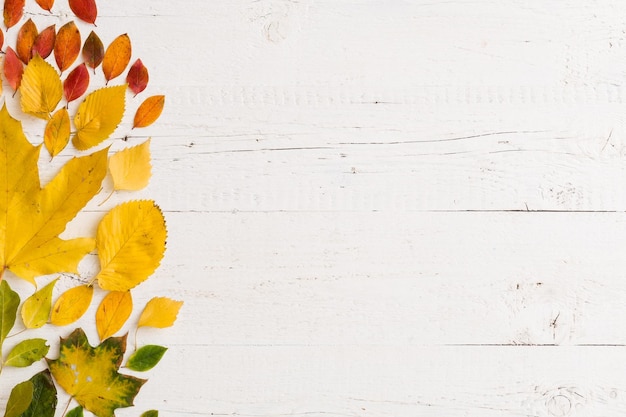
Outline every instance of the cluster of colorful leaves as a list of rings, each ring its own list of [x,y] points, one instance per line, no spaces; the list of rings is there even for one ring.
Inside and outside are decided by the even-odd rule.
[[[41,146],[31,144],[24,134],[21,122],[12,117],[4,104],[0,113],[0,367],[26,367],[43,360],[47,368],[12,389],[5,411],[5,417],[35,416],[53,417],[57,407],[57,384],[79,404],[67,416],[82,416],[84,408],[99,417],[112,417],[117,408],[130,406],[145,380],[119,373],[126,350],[126,335],[115,336],[126,324],[133,310],[131,290],[150,277],[159,265],[165,251],[166,229],[164,217],[158,206],[151,200],[129,201],[114,207],[100,220],[95,237],[61,238],[66,226],[101,190],[103,180],[110,174],[114,190],[141,190],[147,186],[151,173],[150,139],[112,154],[109,146],[71,158],[45,186],[41,186],[38,165]],[[45,121],[43,143],[52,158],[65,150],[71,140],[75,152],[87,151],[110,139],[122,121],[125,112],[127,91],[136,96],[145,90],[149,82],[148,70],[139,58],[130,66],[132,54],[130,36],[123,34],[114,39],[106,49],[94,30],[82,41],[79,24],[70,20],[58,29],[53,25],[40,30],[30,18],[19,26],[15,47],[6,46],[2,74],[18,100],[23,113]],[[4,357],[2,347],[20,315],[25,330],[41,328],[45,325],[66,326],[78,321],[89,308],[96,290],[104,293],[95,315],[95,325],[101,344],[91,347],[84,331],[79,327],[61,341],[58,359],[47,358],[49,343],[40,337],[21,340]],[[79,261],[95,249],[100,262],[100,271],[85,284],[72,287],[53,300],[54,289],[59,279],[54,279],[23,301],[8,283],[6,271],[37,286],[38,277],[59,273],[78,274]],[[155,297],[146,304],[136,326],[161,328],[173,325],[182,303],[165,297]],[[143,372],[155,367],[167,349],[154,344],[135,349],[124,365],[128,370]],[[155,95],[147,98],[137,107],[132,128],[146,127],[158,120],[164,105],[164,95]],[[98,13],[95,0],[69,0],[69,7],[78,19],[90,24],[95,23]],[[7,29],[19,24],[24,17],[25,0],[4,0],[3,17]],[[90,83],[98,68],[102,71],[104,87],[88,92]],[[55,0],[35,0],[42,9],[51,11]],[[83,98],[73,115],[70,119],[69,103]],[[125,83],[113,86],[108,83],[125,73]],[[150,410],[143,417],[157,417],[158,411]],[[0,29],[0,49],[4,44],[4,34]]]

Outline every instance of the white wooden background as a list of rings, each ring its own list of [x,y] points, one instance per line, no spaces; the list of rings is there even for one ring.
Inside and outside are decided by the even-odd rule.
[[[106,43],[126,31],[152,76],[148,93],[168,96],[163,117],[150,128],[131,133],[130,145],[153,136],[154,175],[149,189],[139,194],[117,194],[103,207],[94,206],[71,226],[78,229],[98,220],[103,211],[128,198],[153,197],[165,211],[169,229],[168,250],[161,269],[135,293],[137,306],[158,294],[186,301],[175,328],[140,332],[140,343],[160,343],[171,347],[136,400],[137,408],[118,412],[118,416],[134,416],[155,407],[165,416],[307,417],[616,416],[626,413],[626,5],[623,1],[467,0],[452,1],[404,0],[101,0],[97,31]],[[120,136],[129,131],[130,118],[120,129]]]

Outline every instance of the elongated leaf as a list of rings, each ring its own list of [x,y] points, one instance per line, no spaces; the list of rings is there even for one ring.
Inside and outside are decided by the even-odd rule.
[[[130,356],[126,365],[127,368],[135,371],[144,372],[151,369],[158,364],[167,350],[167,348],[156,345],[146,345],[136,351]]]
[[[94,24],[97,17],[97,9],[96,5],[95,0],[69,0],[69,4],[71,9],[78,18],[88,23]]]
[[[0,49],[4,44],[4,34],[0,29]]]
[[[30,381],[24,381],[13,388],[9,397],[5,412],[4,417],[19,417],[28,409],[33,399],[34,387],[33,383]]]
[[[57,403],[57,392],[51,377],[50,372],[51,371],[45,370],[33,376],[30,380],[34,387],[33,394],[33,398],[29,407],[20,417],[54,417]]]
[[[36,26],[32,19],[28,19],[21,27],[19,31],[17,36],[16,47],[16,52],[21,61],[25,64],[27,64],[31,57],[31,51],[33,47],[35,41],[38,35],[38,31]]]
[[[3,15],[4,19],[4,23],[7,28],[8,29],[18,23],[23,16],[25,4],[25,0],[5,0],[4,3]]]
[[[139,58],[131,67],[129,71],[127,76],[126,81],[131,91],[136,95],[144,91],[147,86],[149,79],[149,74],[147,69]]]
[[[130,291],[112,291],[103,299],[96,313],[96,327],[101,341],[113,335],[120,330],[131,314],[133,306],[132,299]]]
[[[158,417],[159,414],[157,410],[150,410],[143,413],[142,413],[140,417]]]
[[[54,4],[54,0],[36,0],[37,4],[43,9],[47,11],[50,11]]]
[[[51,25],[40,32],[37,36],[32,47],[31,55],[33,56],[38,55],[45,59],[52,53],[54,47],[56,36],[56,30],[55,25]]]
[[[161,95],[157,95],[148,98],[141,104],[136,113],[134,119],[133,128],[140,127],[147,127],[156,121],[162,113],[165,101],[165,96]]]
[[[139,319],[138,327],[146,327],[165,328],[173,325],[177,317],[179,311],[183,304],[183,302],[170,299],[166,297],[155,297],[148,302]]]
[[[19,58],[15,52],[11,47],[7,47],[5,55],[4,64],[4,75],[12,89],[15,91],[19,88],[22,78],[24,70],[23,65]]]
[[[53,67],[39,56],[35,56],[28,64],[25,69],[20,87],[21,97],[21,107],[24,112],[45,120],[49,119],[56,108],[62,97],[62,84],[58,74]]]
[[[123,73],[129,63],[132,53],[131,41],[127,34],[123,34],[114,39],[105,52],[102,64],[105,77],[107,82]]]
[[[82,406],[78,406],[68,412],[65,417],[84,417],[83,408]]]
[[[67,109],[63,108],[54,113],[54,114],[47,124],[44,133],[44,143],[51,156],[54,157],[64,149],[68,143],[70,138],[70,121]]]
[[[88,87],[90,78],[86,65],[83,63],[72,70],[66,79],[63,84],[64,92],[66,99],[68,103],[78,98],[84,94]]]
[[[115,190],[140,190],[147,186],[151,175],[150,150],[150,138],[147,141],[139,145],[121,150],[110,157],[109,164],[109,169],[111,173]]]
[[[83,46],[82,53],[85,64],[90,67],[95,69],[101,64],[104,56],[104,46],[102,42],[98,36],[95,32],[91,31],[86,40]]]
[[[58,280],[57,278],[28,298],[27,298],[22,306],[21,313],[25,327],[30,329],[43,327],[42,326],[47,323],[50,316],[51,308],[52,293],[55,285]]]
[[[46,339],[36,338],[34,339],[27,339],[17,344],[11,351],[7,357],[5,362],[5,366],[22,367],[27,367],[40,360],[48,353],[49,348],[46,344]]]
[[[20,303],[20,297],[16,292],[12,290],[6,280],[5,278],[0,284],[0,349],[2,346],[4,341],[13,327],[14,326],[17,314],[17,310]]]
[[[79,30],[74,22],[71,21],[61,27],[56,36],[54,48],[54,56],[58,67],[62,72],[69,68],[76,59],[81,49],[81,39]]]
[[[125,86],[117,86],[113,87],[106,87],[90,93],[80,105],[74,119],[74,123],[77,130],[73,140],[74,146],[79,150],[84,150],[97,145],[110,136],[115,130],[121,121],[124,113],[125,103]]]
[[[51,315],[51,323],[58,326],[62,326],[70,324],[79,319],[87,310],[93,297],[93,286],[81,285],[69,289],[58,298],[53,307]]]

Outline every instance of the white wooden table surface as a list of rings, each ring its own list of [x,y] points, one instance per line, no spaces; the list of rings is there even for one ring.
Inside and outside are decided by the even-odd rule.
[[[140,334],[142,342],[157,342],[171,347],[136,400],[137,408],[118,412],[118,416],[136,416],[145,409],[158,408],[163,416],[309,417],[618,416],[626,411],[626,2],[615,0],[548,2],[541,0],[378,1],[370,0],[101,0],[98,32],[105,41],[128,31],[136,53],[150,69],[150,92],[167,96],[165,113],[157,123],[137,134],[153,137],[154,175],[147,191],[132,195],[120,194],[78,219],[78,225],[131,196],[153,198],[164,208],[169,228],[168,249],[162,267],[142,288],[137,305],[158,294],[186,301],[175,328]]]

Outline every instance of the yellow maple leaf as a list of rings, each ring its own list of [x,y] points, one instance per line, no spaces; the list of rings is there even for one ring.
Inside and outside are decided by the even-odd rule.
[[[166,297],[154,297],[148,302],[139,319],[138,327],[149,327],[164,328],[172,326],[176,319],[183,302],[170,299]]]
[[[79,150],[85,150],[97,145],[109,137],[115,130],[123,118],[125,106],[126,85],[110,87],[102,88],[90,93],[80,105],[74,118],[74,124],[77,130],[75,135],[72,140],[75,147]]]
[[[150,139],[139,145],[121,150],[109,158],[109,169],[111,173],[114,185],[114,190],[125,190],[134,191],[139,190],[147,186],[151,175],[150,152],[149,146],[150,144]]]
[[[24,112],[43,119],[49,119],[51,114],[55,109],[62,97],[63,91],[62,83],[58,74],[54,68],[40,57],[37,55],[30,60],[24,71],[19,89],[21,94],[21,107]]]
[[[21,123],[11,117],[4,105],[0,111],[0,166],[5,167],[0,172],[0,272],[8,269],[18,276],[34,284],[34,278],[41,275],[62,272],[77,272],[78,262],[90,251],[94,248],[94,240],[90,238],[79,238],[67,240],[59,238],[66,225],[100,189],[101,183],[106,173],[108,148],[86,156],[71,159],[45,187],[41,189],[37,162],[41,146],[32,146],[23,134]]]

